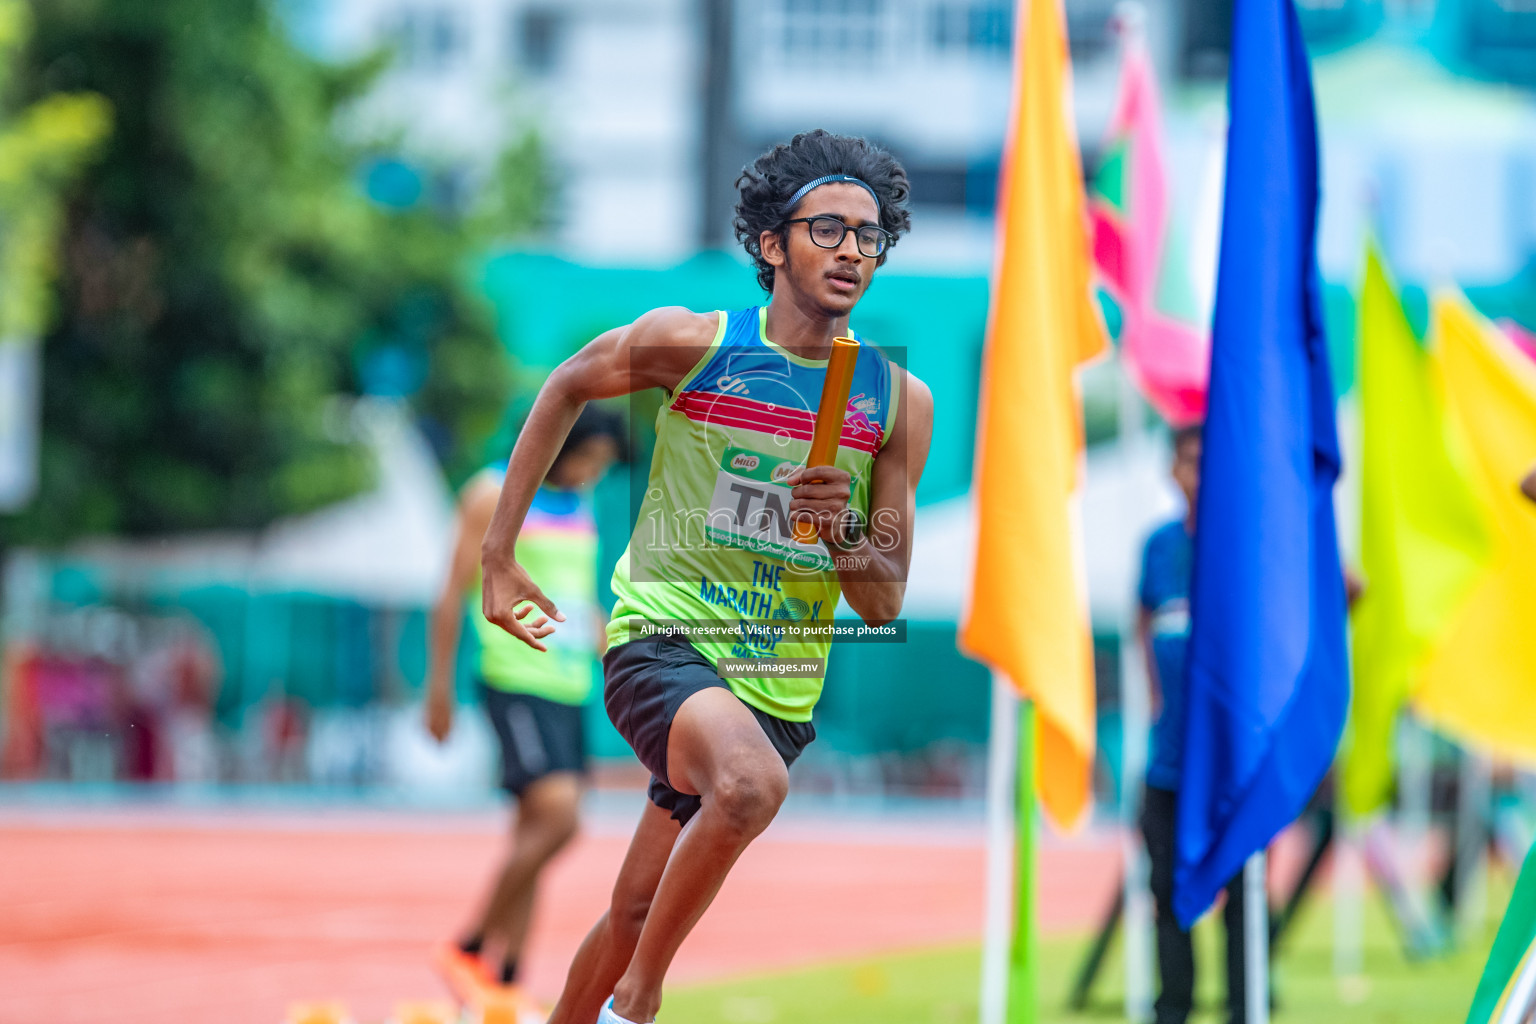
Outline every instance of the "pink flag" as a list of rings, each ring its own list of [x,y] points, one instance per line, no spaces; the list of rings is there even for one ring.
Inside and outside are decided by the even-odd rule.
[[[1512,319],[1503,318],[1497,321],[1498,325],[1523,353],[1536,360],[1536,335]]]
[[[1196,421],[1204,416],[1209,362],[1208,331],[1157,308],[1168,230],[1168,192],[1161,148],[1161,115],[1155,77],[1138,31],[1131,25],[1125,39],[1119,102],[1107,136],[1104,156],[1092,186],[1090,209],[1100,299],[1110,326],[1119,341],[1125,365],[1135,385],[1165,419],[1177,426]]]

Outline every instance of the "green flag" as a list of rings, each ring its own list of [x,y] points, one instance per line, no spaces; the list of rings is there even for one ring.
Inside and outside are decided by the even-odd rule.
[[[1392,785],[1392,745],[1397,715],[1414,682],[1490,559],[1491,547],[1487,517],[1471,481],[1464,445],[1446,414],[1444,386],[1431,359],[1416,340],[1375,248],[1369,247],[1359,306],[1359,385],[1361,417],[1361,560],[1366,589],[1352,611],[1354,692],[1342,759],[1341,782],[1346,810],[1355,815],[1370,814],[1390,798]]]
[[[1536,846],[1528,854],[1493,944],[1467,1018],[1467,1024],[1487,1024],[1536,938]]]

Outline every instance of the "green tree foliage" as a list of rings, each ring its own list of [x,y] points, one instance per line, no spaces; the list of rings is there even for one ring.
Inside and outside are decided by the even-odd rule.
[[[48,320],[62,208],[60,193],[107,134],[111,113],[101,96],[85,93],[57,93],[44,96],[29,106],[0,116],[0,261],[0,343],[27,343],[35,339]],[[17,60],[31,30],[31,11],[19,0],[0,0],[0,91],[10,85]]]
[[[62,208],[61,193],[108,132],[111,112],[102,97],[88,93],[50,94],[10,116],[0,117],[0,260],[0,343],[29,343],[34,342],[49,318]],[[31,28],[30,10],[19,0],[0,0],[0,90],[6,86]]]
[[[88,533],[145,534],[207,528],[251,528],[349,496],[367,485],[373,472],[365,452],[339,428],[338,398],[359,389],[374,368],[393,366],[454,476],[467,472],[506,401],[509,371],[485,309],[465,285],[472,257],[485,240],[485,217],[426,200],[395,209],[368,199],[361,184],[380,143],[356,140],[340,129],[347,106],[366,92],[383,65],[380,59],[338,68],[296,49],[265,0],[32,0],[36,30],[22,76],[28,97],[66,89],[98,92],[112,104],[116,131],[72,201],[65,233],[57,325],[46,335],[41,497],[7,526],[11,536],[49,543]],[[542,183],[538,145],[527,141],[511,150],[501,178]],[[514,198],[522,218],[538,206],[526,188],[484,189],[504,208]],[[520,227],[504,214],[494,226],[503,234]]]

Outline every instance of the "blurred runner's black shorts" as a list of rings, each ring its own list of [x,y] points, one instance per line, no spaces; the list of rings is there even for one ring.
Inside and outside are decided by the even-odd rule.
[[[502,756],[502,787],[518,798],[530,784],[550,774],[563,771],[585,774],[587,769],[586,748],[581,706],[564,704],[529,694],[504,691],[490,686],[481,679],[479,687],[483,705],[497,736]]]

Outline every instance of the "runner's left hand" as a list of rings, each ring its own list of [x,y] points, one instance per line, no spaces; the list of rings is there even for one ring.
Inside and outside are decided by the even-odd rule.
[[[822,540],[829,544],[841,545],[853,518],[847,513],[851,490],[851,478],[847,471],[835,466],[815,466],[797,469],[784,479],[785,484],[792,488],[789,515],[792,523],[804,518],[812,519]]]

